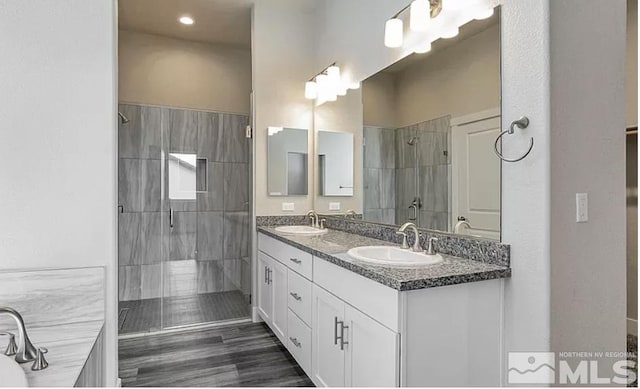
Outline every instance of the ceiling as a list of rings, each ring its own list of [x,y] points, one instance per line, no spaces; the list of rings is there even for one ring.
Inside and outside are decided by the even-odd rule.
[[[230,45],[249,48],[251,43],[251,10],[254,0],[119,0],[119,29],[136,31],[176,38],[207,43]],[[189,27],[178,22],[178,18],[184,15],[190,15],[196,22]]]

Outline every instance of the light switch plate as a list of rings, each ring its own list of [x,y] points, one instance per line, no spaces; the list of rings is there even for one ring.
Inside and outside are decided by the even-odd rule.
[[[282,211],[295,211],[295,204],[293,203],[282,203]]]
[[[329,205],[329,210],[336,211],[340,210],[341,208],[341,203],[339,202],[330,202]]]
[[[588,193],[576,193],[576,223],[584,223],[588,221]]]

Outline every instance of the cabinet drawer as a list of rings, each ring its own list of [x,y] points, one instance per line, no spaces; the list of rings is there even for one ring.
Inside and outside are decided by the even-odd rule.
[[[261,233],[258,236],[258,249],[284,264],[289,268],[300,274],[311,281],[312,278],[312,272],[313,262],[312,255]]]
[[[311,326],[312,312],[312,283],[308,280],[292,271],[288,271],[288,308],[291,310],[308,325]]]
[[[312,341],[311,329],[299,318],[290,310],[288,312],[288,331],[287,348],[307,375],[311,376],[311,339]]]

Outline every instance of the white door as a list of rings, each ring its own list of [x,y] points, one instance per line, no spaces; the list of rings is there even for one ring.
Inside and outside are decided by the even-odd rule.
[[[271,317],[272,324],[271,328],[283,344],[287,344],[287,325],[288,317],[287,308],[288,304],[287,285],[287,267],[279,262],[274,260],[272,260],[270,267],[271,271],[269,280],[272,294],[272,305],[273,309]]]
[[[345,327],[344,336],[347,343],[345,347],[346,355],[346,376],[345,387],[399,387],[399,359],[398,334],[392,331],[349,305],[345,305]]]
[[[270,323],[273,309],[272,289],[269,283],[269,279],[270,267],[272,260],[260,251],[258,254],[258,269],[259,273],[258,284],[258,312],[265,322]]]
[[[452,126],[452,227],[456,224],[460,218],[465,218],[472,228],[462,228],[458,233],[496,239],[500,239],[500,183],[501,167],[499,158],[494,154],[494,142],[500,132],[501,118],[494,113],[493,116],[484,116],[472,121],[464,122]]]
[[[314,284],[313,290],[312,347],[312,379],[315,385],[321,387],[345,387],[345,351],[341,350],[339,338],[340,324],[344,319],[344,309],[345,305],[341,300]]]

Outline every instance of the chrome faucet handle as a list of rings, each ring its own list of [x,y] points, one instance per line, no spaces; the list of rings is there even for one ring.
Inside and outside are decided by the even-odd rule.
[[[404,249],[408,249],[410,248],[408,244],[407,238],[407,234],[406,233],[401,231],[397,231],[396,233],[397,235],[401,235],[403,238],[401,248]]]
[[[436,255],[437,253],[433,244],[438,242],[438,238],[432,237],[428,239],[428,247],[426,251],[425,249],[425,253],[428,255]]]
[[[320,219],[319,228],[323,230],[325,229],[325,225],[326,219],[322,218],[324,219]]]
[[[44,357],[44,356],[48,351],[48,349],[44,347],[41,347],[37,349],[37,351],[36,358],[31,368],[32,371],[39,371],[47,368],[48,367],[48,363]]]
[[[9,342],[6,349],[4,353],[7,356],[12,356],[17,354],[18,348],[15,340],[15,336],[13,333],[9,332],[0,332],[0,335],[5,336],[9,336]]]

